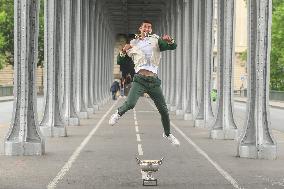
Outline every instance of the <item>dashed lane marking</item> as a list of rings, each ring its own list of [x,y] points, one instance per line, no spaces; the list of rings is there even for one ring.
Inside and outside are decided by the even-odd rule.
[[[139,142],[141,142],[141,139],[139,134],[136,134],[137,140]]]
[[[142,145],[140,144],[138,144],[138,153],[140,156],[144,156],[143,155]]]

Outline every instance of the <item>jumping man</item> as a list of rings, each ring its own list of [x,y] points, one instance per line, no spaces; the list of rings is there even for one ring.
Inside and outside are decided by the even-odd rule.
[[[161,57],[160,52],[168,50],[174,50],[177,46],[175,42],[169,35],[165,35],[161,38],[154,34],[152,36],[152,24],[149,20],[144,20],[139,28],[140,34],[136,35],[135,39],[131,40],[130,43],[125,45],[120,53],[119,53],[117,61],[120,65],[130,57],[133,61],[135,65],[135,71],[136,73],[133,79],[132,86],[128,95],[127,101],[112,115],[109,121],[109,124],[112,125],[116,124],[122,115],[129,110],[134,108],[136,104],[138,99],[142,94],[147,93],[154,102],[158,110],[161,115],[161,119],[164,131],[163,137],[167,139],[175,146],[179,146],[180,144],[178,140],[171,134],[170,129],[170,122],[169,115],[165,100],[160,86],[162,81],[157,77],[158,68],[160,61]]]

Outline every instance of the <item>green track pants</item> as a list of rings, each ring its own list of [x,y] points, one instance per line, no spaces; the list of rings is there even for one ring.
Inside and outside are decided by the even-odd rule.
[[[164,133],[168,136],[170,133],[170,123],[168,110],[165,101],[160,85],[161,85],[161,80],[157,77],[153,76],[145,76],[137,74],[134,77],[130,91],[128,95],[127,99],[122,106],[118,108],[118,112],[121,116],[126,112],[129,110],[134,108],[137,102],[137,101],[142,94],[147,93],[154,102],[161,116],[161,120],[163,125],[164,131]]]

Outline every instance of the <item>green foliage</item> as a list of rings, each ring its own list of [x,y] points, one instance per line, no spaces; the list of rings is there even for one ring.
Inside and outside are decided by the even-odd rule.
[[[273,18],[272,27],[272,37],[271,58],[271,64],[270,69],[271,75],[270,80],[271,89],[274,90],[284,90],[284,24],[283,19],[284,21],[284,1],[282,0],[274,0],[273,3],[273,15],[272,20]]]
[[[247,61],[247,48],[246,50],[240,53],[240,59],[243,61]]]
[[[6,60],[7,62],[6,57],[4,54],[0,54],[0,70],[3,69],[4,65],[6,65]]]
[[[38,66],[43,66],[44,56],[44,0],[42,0],[40,1],[40,5],[39,22],[39,30],[38,47]]]
[[[13,60],[14,46],[14,0],[0,0],[0,69],[2,69],[5,64],[14,64]],[[41,66],[44,59],[43,57],[44,55],[44,0],[40,0],[40,8],[39,29],[39,45],[38,50],[39,48],[38,61],[38,65]]]
[[[14,11],[13,0],[1,0],[0,7],[0,68],[1,70],[4,66],[4,65],[8,63],[12,63],[11,54],[12,52],[13,54],[13,33],[14,21],[13,17]]]

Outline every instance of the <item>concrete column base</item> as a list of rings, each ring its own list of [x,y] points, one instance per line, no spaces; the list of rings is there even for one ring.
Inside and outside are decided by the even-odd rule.
[[[98,106],[97,104],[93,106],[94,111],[98,111],[99,109],[99,104]]]
[[[64,126],[56,127],[52,126],[54,127],[49,127],[41,126],[40,129],[43,136],[48,137],[66,137],[67,135],[66,127]]]
[[[69,126],[79,126],[80,124],[79,118],[69,118]]]
[[[176,111],[176,106],[170,106],[170,111]]]
[[[193,120],[193,115],[190,113],[185,113],[184,116],[184,120]]]
[[[262,159],[273,160],[275,160],[277,157],[277,150],[276,145],[265,145],[261,146],[258,148],[254,145],[240,145],[238,149],[238,156],[242,158]]]
[[[33,155],[43,155],[45,152],[44,141],[32,142],[14,142],[6,141],[4,145],[4,150],[5,155],[13,156],[20,155],[28,155],[26,156]]]
[[[184,119],[184,111],[179,109],[177,110],[176,111],[176,115],[178,119]]]
[[[79,112],[79,118],[82,119],[88,119],[88,112]]]
[[[88,116],[89,119],[93,113],[94,115],[94,110],[92,108],[88,108],[87,110]]]
[[[105,98],[103,101],[103,105],[107,103],[108,101],[109,100]]]
[[[237,139],[238,135],[238,130],[236,129],[228,129],[226,130],[211,130],[210,133],[210,138],[214,139],[218,139],[222,140],[226,139],[231,140]]]
[[[89,108],[87,109],[88,113],[92,114],[96,113],[95,112],[94,108]]]
[[[194,120],[194,126],[197,127],[205,127],[205,120]]]

